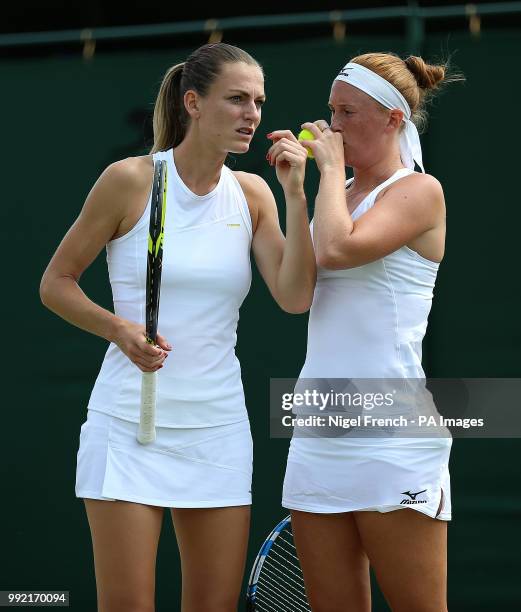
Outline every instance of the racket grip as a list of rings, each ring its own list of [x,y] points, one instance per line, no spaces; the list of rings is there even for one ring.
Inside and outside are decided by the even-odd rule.
[[[152,442],[156,439],[155,424],[156,392],[157,376],[157,372],[142,372],[141,399],[140,418],[137,438],[138,442],[144,445]]]

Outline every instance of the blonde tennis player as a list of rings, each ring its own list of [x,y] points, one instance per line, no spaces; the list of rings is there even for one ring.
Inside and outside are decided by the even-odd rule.
[[[77,466],[76,495],[84,500],[92,536],[99,608],[101,612],[152,612],[154,608],[156,554],[164,509],[170,507],[182,561],[182,612],[229,612],[237,607],[247,547],[251,498],[252,444],[235,344],[239,309],[251,286],[250,249],[275,300],[288,312],[301,313],[310,307],[315,280],[315,263],[302,184],[301,150],[285,153],[285,166],[279,175],[287,197],[287,237],[280,230],[275,200],[265,182],[256,175],[232,171],[223,164],[229,152],[246,154],[261,119],[261,108],[265,100],[263,70],[247,52],[220,42],[200,47],[183,63],[169,68],[161,85],[154,112],[154,144],[151,155],[126,159],[110,164],[93,187],[78,218],[59,247],[43,277],[40,294],[45,305],[72,324],[111,341],[89,401],[87,421],[82,426]],[[158,346],[147,345],[144,332],[146,259],[153,161],[166,160],[168,180]],[[78,287],[80,276],[105,245],[115,314],[95,305]],[[135,440],[139,418],[141,372],[159,371],[156,416],[157,439],[144,447]]]
[[[445,252],[445,205],[442,187],[436,178],[425,173],[417,127],[425,119],[424,102],[445,79],[445,66],[427,64],[417,56],[403,60],[391,53],[370,53],[354,57],[334,79],[329,99],[332,120],[303,124],[315,137],[300,144],[312,151],[321,175],[313,222],[313,237],[319,274],[309,321],[307,355],[300,379],[333,379],[422,380],[425,376],[421,363],[421,349],[438,269]],[[334,437],[292,437],[283,491],[283,505],[292,510],[292,524],[312,612],[371,611],[369,566],[373,567],[382,590],[393,612],[443,612],[446,608],[446,580],[447,522],[451,517],[449,469],[450,437],[406,438],[394,431],[390,437],[359,436],[355,433]],[[299,144],[291,131],[274,131],[268,156],[277,165],[279,157]],[[345,166],[353,167],[354,177],[346,182]]]

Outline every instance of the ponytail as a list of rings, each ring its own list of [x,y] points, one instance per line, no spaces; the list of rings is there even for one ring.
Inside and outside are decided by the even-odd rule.
[[[188,121],[188,114],[184,106],[183,99],[181,92],[181,83],[183,72],[184,62],[173,66],[167,71],[162,82],[154,107],[153,123],[154,141],[151,153],[167,150],[178,145],[183,139],[186,132]]]

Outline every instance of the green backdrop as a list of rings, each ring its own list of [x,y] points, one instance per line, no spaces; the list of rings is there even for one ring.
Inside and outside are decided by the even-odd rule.
[[[72,54],[2,61],[3,170],[2,235],[6,256],[3,307],[4,335],[4,389],[1,464],[2,479],[0,589],[69,589],[72,609],[78,612],[95,610],[95,587],[90,538],[82,503],[74,497],[75,463],[80,425],[84,421],[89,394],[106,348],[106,342],[69,326],[40,305],[38,288],[41,275],[55,248],[79,212],[88,191],[105,166],[117,159],[146,152],[144,133],[159,84],[168,66],[183,60],[192,49],[176,48],[171,50],[98,53],[89,63]],[[484,32],[478,39],[465,34],[426,38],[423,56],[435,60],[449,49],[468,82],[450,86],[433,104],[428,132],[422,137],[426,169],[443,183],[447,200],[448,230],[446,257],[440,269],[424,352],[428,375],[443,377],[520,377],[520,277],[517,269],[521,254],[517,163],[520,134],[517,100],[521,97],[519,31]],[[519,457],[521,440],[455,440],[451,464],[454,519],[449,528],[449,604],[451,611],[518,610],[521,604],[519,569],[521,486]],[[279,310],[256,272],[252,289],[241,310],[238,347],[255,445],[254,499],[249,566],[268,528],[283,515],[280,496],[288,441],[269,439],[268,396],[270,377],[297,377],[305,355],[307,316],[291,316]],[[327,103],[330,84],[340,67],[353,55],[372,50],[407,51],[401,36],[347,39],[341,44],[326,39],[245,46],[265,66],[267,99],[262,123],[248,155],[230,158],[233,167],[262,175],[274,190],[284,224],[283,194],[264,156],[268,145],[265,134],[279,127],[297,130],[303,121],[328,118]],[[166,518],[158,556],[157,611],[178,610],[179,564],[172,527]],[[80,280],[84,291],[99,304],[112,307],[103,253]],[[307,181],[310,204],[317,185],[317,169],[310,163]],[[377,593],[374,610],[387,609]]]

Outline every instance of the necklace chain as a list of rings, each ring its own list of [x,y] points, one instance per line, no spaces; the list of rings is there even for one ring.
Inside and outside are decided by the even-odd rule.
[[[346,190],[346,195],[349,195],[349,197],[357,196],[358,195],[365,192],[369,193],[377,187],[383,182],[388,179],[375,183],[371,184],[371,185],[368,191],[367,188],[360,190],[351,193],[351,190],[354,184],[354,180],[350,184]],[[392,176],[398,171],[396,169],[393,174],[389,175]]]
[[[366,189],[358,190],[360,191],[351,192],[352,184],[350,184],[348,189],[346,189],[346,194],[350,197],[356,196],[367,191],[368,193],[369,193],[377,187],[379,183],[378,184],[374,184],[370,187],[369,191]]]

